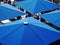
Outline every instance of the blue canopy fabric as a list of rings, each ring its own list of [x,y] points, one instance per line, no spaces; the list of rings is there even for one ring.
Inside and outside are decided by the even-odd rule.
[[[39,17],[41,17],[51,23],[59,27],[60,27],[60,10],[56,10],[58,11],[54,11],[49,13],[44,14]]]
[[[25,1],[14,2],[15,5],[19,6],[19,7],[24,5],[30,2],[31,1],[33,0],[23,0]]]
[[[49,1],[46,1],[42,0],[44,1],[40,0],[31,0],[29,1],[17,2],[13,3],[16,5],[24,9],[30,13],[33,14],[46,11],[52,10],[60,7],[60,6],[56,4]]]
[[[26,14],[22,12],[16,8],[8,4],[1,4],[0,7],[0,21],[4,20],[9,19],[20,16]]]
[[[40,22],[37,20],[31,17],[17,21],[13,22],[3,25],[0,26],[0,43],[2,43],[4,45],[48,45],[48,44],[57,40],[60,39],[60,32],[49,26],[41,22]],[[26,24],[27,21],[29,23]],[[24,22],[25,22],[26,23],[24,23]]]

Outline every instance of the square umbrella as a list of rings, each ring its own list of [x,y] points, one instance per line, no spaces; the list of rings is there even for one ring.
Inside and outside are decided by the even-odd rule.
[[[55,25],[59,27],[60,27],[60,10],[58,10],[48,13],[44,14],[40,16],[42,18]]]
[[[23,9],[24,9],[30,13],[33,14],[41,12],[43,12],[56,9],[57,8],[59,8],[59,5],[56,4],[49,1],[46,1],[42,0],[44,1],[40,0],[31,0],[29,1],[18,2],[14,2],[14,4],[22,8]]]
[[[0,4],[0,21],[4,20],[9,19],[20,16],[26,14],[22,12],[16,8],[8,4]]]
[[[49,26],[41,22],[40,22],[37,20],[31,17],[17,21],[13,22],[3,25],[0,26],[0,43],[3,45],[48,45],[48,44],[57,40],[60,39],[60,32]]]

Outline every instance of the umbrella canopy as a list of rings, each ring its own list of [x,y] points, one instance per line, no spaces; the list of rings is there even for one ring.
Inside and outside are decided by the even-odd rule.
[[[4,20],[9,19],[20,16],[26,14],[22,12],[16,8],[8,4],[1,4],[0,7],[0,21]]]
[[[44,14],[39,17],[41,17],[51,23],[59,27],[60,27],[60,10],[56,10],[58,11],[54,11],[49,13]]]
[[[47,45],[52,42],[57,40],[60,39],[60,32],[49,26],[41,22],[40,22],[35,19],[31,17],[17,21],[7,24],[3,25],[0,26],[0,43],[4,45]]]
[[[27,11],[32,14],[33,14],[46,11],[52,10],[60,7],[56,4],[49,1],[46,1],[42,0],[44,1],[40,0],[31,0],[29,1],[17,2],[14,3],[14,4],[19,6]]]

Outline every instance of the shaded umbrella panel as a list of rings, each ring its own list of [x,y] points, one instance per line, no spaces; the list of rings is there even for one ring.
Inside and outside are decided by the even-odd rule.
[[[60,32],[58,33],[53,30],[49,29],[47,29],[40,27],[34,25],[32,26],[31,24],[30,26],[37,35],[39,35],[39,36],[41,39],[42,40],[47,44],[48,44],[55,41],[56,40],[60,39]],[[37,30],[34,29],[35,27],[36,29]]]
[[[34,33],[30,27],[29,28],[30,24],[28,24],[28,26],[25,25],[26,28],[24,29],[27,31],[25,31],[23,36],[21,45],[45,45],[45,43],[40,39],[39,38],[35,33],[35,31]]]

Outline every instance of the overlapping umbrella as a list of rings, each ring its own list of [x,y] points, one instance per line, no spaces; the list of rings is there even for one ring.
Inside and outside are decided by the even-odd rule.
[[[33,0],[29,1],[17,2],[13,3],[19,6],[23,9],[24,9],[30,13],[33,14],[41,12],[43,12],[56,9],[57,8],[59,8],[59,5],[56,4],[48,1],[43,1],[45,0],[41,1],[43,0]]]
[[[20,16],[26,14],[22,12],[16,8],[8,4],[0,4],[0,21],[4,20],[9,19]]]
[[[60,10],[58,10],[48,13],[44,14],[40,16],[42,18],[55,25],[59,27],[60,27]]]
[[[24,19],[18,21],[12,22],[8,24],[2,25],[0,27],[0,44],[5,45],[48,45],[48,44],[57,40],[60,39],[60,32],[49,26],[43,23],[38,21],[35,19],[31,17]]]

